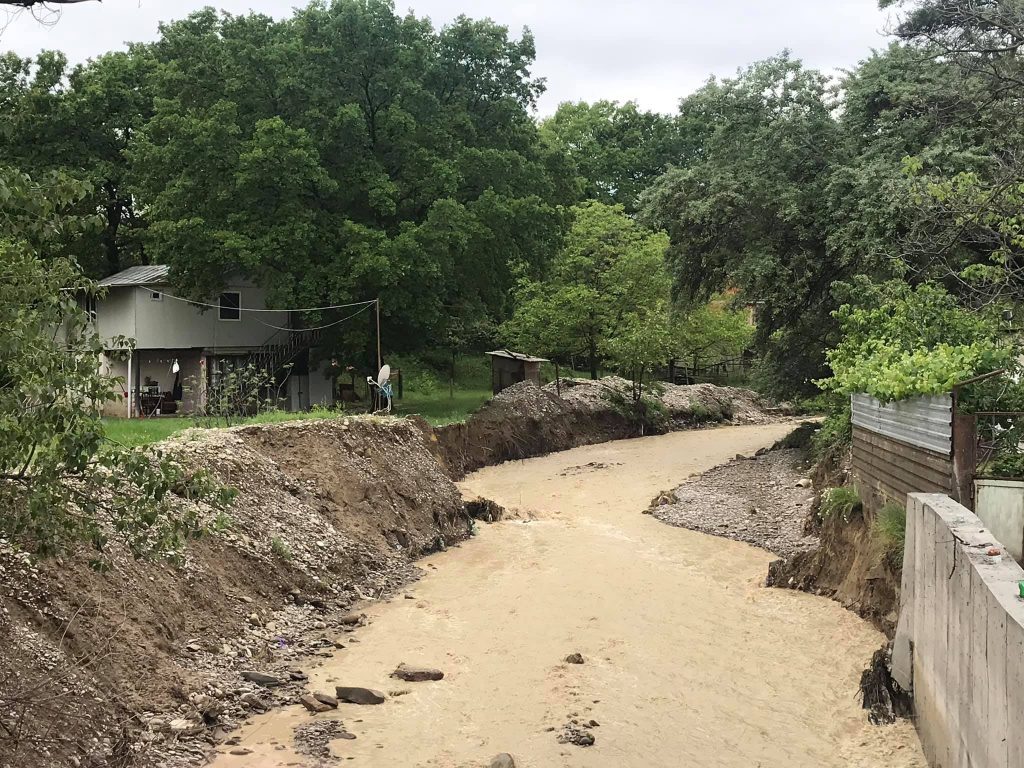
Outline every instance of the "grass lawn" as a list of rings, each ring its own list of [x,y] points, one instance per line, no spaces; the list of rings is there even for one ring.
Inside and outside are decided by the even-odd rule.
[[[447,389],[427,395],[410,392],[394,403],[393,414],[401,416],[416,414],[422,416],[432,425],[439,426],[463,420],[491,397],[490,389],[456,389],[452,398]],[[104,425],[108,439],[127,446],[139,446],[157,442],[179,431],[198,426],[192,418],[164,416],[159,418],[137,419],[104,419]],[[353,415],[359,411],[335,410],[309,413],[271,412],[233,422],[239,424],[269,423],[314,418],[337,418]]]

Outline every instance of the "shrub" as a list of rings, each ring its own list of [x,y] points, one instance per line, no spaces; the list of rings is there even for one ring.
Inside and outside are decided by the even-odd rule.
[[[855,512],[861,509],[862,505],[856,491],[850,486],[827,488],[821,495],[819,510],[819,516],[823,521],[838,516],[845,522],[849,522]]]
[[[872,532],[881,549],[883,559],[891,566],[896,569],[901,569],[905,544],[906,526],[906,509],[901,505],[894,502],[888,502],[880,509],[874,521]]]
[[[271,552],[280,559],[286,561],[291,561],[292,555],[290,548],[284,540],[279,537],[274,537],[271,541]]]
[[[852,442],[852,428],[850,407],[847,402],[845,407],[827,417],[822,424],[820,429],[811,439],[811,452],[814,459],[819,462],[831,455],[846,448]]]

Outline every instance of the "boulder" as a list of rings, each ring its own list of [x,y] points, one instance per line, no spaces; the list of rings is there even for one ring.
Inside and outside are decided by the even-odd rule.
[[[246,680],[265,687],[273,687],[283,685],[283,681],[278,677],[256,671],[242,671],[241,676]]]
[[[336,689],[336,696],[339,701],[349,703],[363,705],[376,705],[381,704],[385,701],[385,697],[381,692],[366,688],[358,687],[337,686]]]
[[[299,701],[307,710],[315,714],[325,712],[334,708],[331,706],[318,700],[314,695],[307,694],[300,697]]]
[[[338,700],[334,697],[318,692],[313,694],[313,697],[319,702],[331,708],[338,708]]]
[[[502,753],[493,758],[490,764],[490,768],[516,768],[516,764],[512,756],[507,753]]]
[[[396,669],[391,676],[409,682],[439,681],[444,678],[444,673],[439,670],[431,668],[414,666],[401,663]]]
[[[338,620],[338,624],[345,626],[352,626],[359,625],[362,621],[363,618],[361,614],[354,613],[350,613],[340,617]]]
[[[579,652],[573,653],[567,656],[564,661],[570,664],[584,664],[585,662],[584,658]]]

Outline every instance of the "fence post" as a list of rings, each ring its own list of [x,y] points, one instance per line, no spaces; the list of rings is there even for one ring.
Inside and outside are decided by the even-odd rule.
[[[973,488],[977,459],[977,419],[975,415],[959,413],[954,405],[952,440],[953,452],[953,489],[959,503],[973,511],[975,506]]]

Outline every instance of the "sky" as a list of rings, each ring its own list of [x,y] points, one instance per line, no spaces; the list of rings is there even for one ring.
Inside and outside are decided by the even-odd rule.
[[[561,101],[636,100],[644,109],[673,112],[680,98],[700,87],[710,75],[731,76],[740,67],[787,49],[809,66],[833,73],[846,69],[887,44],[888,14],[878,9],[875,0],[575,0],[395,0],[399,12],[411,10],[441,26],[463,13],[472,17],[489,17],[508,27],[516,35],[527,25],[535,35],[538,55],[533,74],[546,78],[548,90],[537,107],[540,115],[551,114]],[[25,12],[12,19],[0,36],[0,48],[31,57],[46,47],[64,50],[73,63],[122,47],[126,41],[148,41],[158,36],[157,23],[178,18],[209,4],[235,14],[252,11],[287,17],[299,2],[271,0],[106,0],[66,6],[60,17],[42,24]]]

